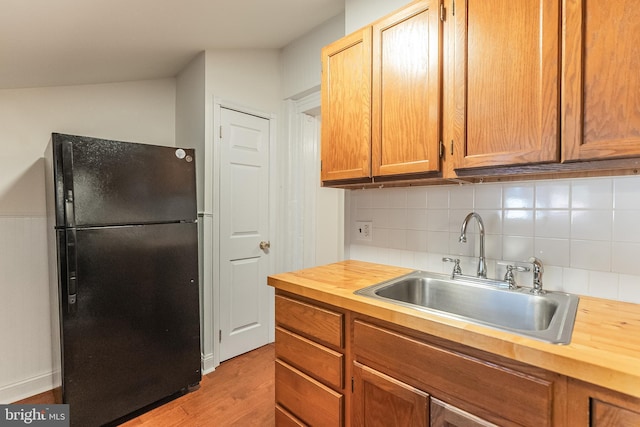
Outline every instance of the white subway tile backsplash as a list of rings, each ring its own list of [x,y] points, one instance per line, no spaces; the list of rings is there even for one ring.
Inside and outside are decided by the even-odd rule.
[[[532,209],[534,206],[534,184],[526,183],[520,184],[509,184],[504,186],[503,191],[503,207],[506,209]]]
[[[548,265],[544,267],[543,280],[543,284],[544,288],[548,290],[553,291],[565,292],[563,288],[563,276],[564,268],[552,265]],[[532,287],[532,280],[531,273],[529,273],[527,281],[521,281],[518,283],[522,286]]]
[[[449,242],[449,231],[427,231],[427,248],[428,252],[443,253],[450,253]]]
[[[422,252],[427,252],[427,231],[421,230],[409,230],[406,235],[406,249],[411,251]]]
[[[373,205],[372,199],[373,199],[373,191],[355,190],[351,193],[353,194],[352,198],[354,206],[359,209],[362,208],[371,208]]]
[[[640,179],[637,177],[621,177],[613,180],[614,190],[614,207],[616,210],[621,209],[627,209],[640,210]]]
[[[611,299],[617,299],[619,287],[618,281],[619,277],[617,274],[607,272],[591,271],[589,273],[589,285],[588,292],[590,296]]]
[[[463,209],[469,211],[473,210],[474,206],[474,186],[470,185],[459,185],[459,186],[451,188],[450,195],[450,209]]]
[[[575,209],[609,209],[613,208],[613,195],[612,191],[613,187],[612,180],[608,179],[577,179],[572,182],[571,191],[571,207]]]
[[[488,235],[501,235],[503,232],[503,210],[486,210],[482,209],[475,211],[482,217],[485,228],[485,233]]]
[[[580,240],[572,239],[571,244],[570,267],[589,270],[604,271],[606,272],[611,271],[611,241]]]
[[[366,260],[450,273],[451,265],[442,266],[441,256],[460,257],[466,272],[475,273],[478,253],[478,226],[473,220],[467,230],[468,244],[458,242],[462,220],[469,212],[476,211],[482,216],[485,227],[485,248],[490,274],[504,275],[504,267],[496,266],[496,261],[525,261],[533,255],[541,259],[545,267],[544,283],[550,289],[640,303],[640,220],[640,176],[610,178],[563,179],[528,182],[489,183],[424,187],[355,190],[350,192],[351,219],[373,221],[373,242],[355,241],[355,233],[347,233],[351,240],[351,256]],[[530,273],[521,273],[523,280],[530,281]]]
[[[406,250],[407,244],[407,230],[392,229],[388,229],[388,247],[392,249]]]
[[[622,273],[619,277],[619,295],[621,300],[624,301],[633,303],[640,304],[640,277],[631,275],[622,275]]]
[[[543,263],[561,267],[569,267],[571,262],[570,255],[570,239],[539,238],[535,238],[534,245],[535,256],[544,262]]]
[[[459,256],[474,256],[478,254],[478,245],[476,235],[472,234],[467,234],[467,242],[460,242],[459,239],[460,235],[459,232],[450,232],[449,235],[449,249],[450,253]]]
[[[535,184],[535,209],[568,209],[570,206],[570,193],[571,187],[569,181],[562,180],[560,181],[542,181]]]
[[[612,236],[612,227],[613,215],[611,210],[572,210],[571,219],[571,238],[574,239],[610,241]]]
[[[571,235],[571,222],[569,210],[535,210],[535,237],[562,238],[568,239]]]
[[[410,230],[427,230],[427,209],[408,209],[407,212],[406,227]]]
[[[502,252],[503,248],[502,247],[502,235],[485,234],[485,256],[490,259],[503,259]]]
[[[517,236],[534,237],[534,211],[526,209],[518,209],[516,210],[504,210],[503,229],[504,236]]]
[[[565,292],[582,295],[588,295],[589,285],[589,275],[587,270],[577,269],[572,268],[568,268],[563,270],[563,291]]]
[[[427,209],[449,209],[449,186],[437,186],[429,190],[427,197]]]
[[[617,242],[640,242],[640,210],[614,210],[613,215],[613,240]]]
[[[518,261],[523,261],[528,259],[534,254],[534,240],[532,237],[510,236],[503,236],[503,259]]]
[[[389,199],[390,189],[370,189],[372,195],[371,204],[372,208],[389,208]]]
[[[427,212],[427,221],[426,226],[428,231],[439,231],[443,232],[446,231],[448,232],[450,227],[449,220],[449,211],[445,209],[428,209]]]
[[[613,242],[612,247],[612,271],[617,273],[640,276],[640,243],[634,242]]]
[[[370,210],[372,214],[371,218],[373,222],[373,229],[380,228],[390,228],[390,223],[391,225],[390,218],[391,210],[386,208],[374,208]]]
[[[388,209],[388,227],[394,229],[407,229],[407,209],[391,208],[393,209]]]
[[[388,189],[382,190],[387,192],[387,199],[388,207],[395,209],[402,208],[407,208],[407,191],[403,187],[399,189]]]
[[[476,210],[485,209],[502,209],[502,184],[479,184],[475,186],[474,197],[474,207]]]
[[[427,187],[414,187],[407,190],[407,208],[418,208],[427,209]]]

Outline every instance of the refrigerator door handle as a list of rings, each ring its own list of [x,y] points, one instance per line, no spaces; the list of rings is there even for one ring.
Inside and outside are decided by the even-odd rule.
[[[73,171],[73,146],[71,141],[64,141],[62,144],[62,165],[64,180],[64,191],[65,221],[65,227],[75,227],[74,198]]]
[[[76,229],[70,229],[66,231],[67,257],[67,298],[68,312],[71,314],[76,312],[77,308],[77,279],[76,236]]]

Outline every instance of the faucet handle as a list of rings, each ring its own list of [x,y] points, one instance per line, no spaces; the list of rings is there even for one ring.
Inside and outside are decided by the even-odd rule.
[[[508,284],[510,289],[516,289],[518,288],[513,271],[520,272],[527,272],[531,269],[528,267],[513,265],[505,265],[506,271],[504,278],[504,282],[505,280]]]
[[[463,274],[460,265],[460,259],[456,259],[448,257],[443,257],[442,260],[444,262],[453,262],[454,264],[453,270],[451,276],[453,278],[457,275]]]

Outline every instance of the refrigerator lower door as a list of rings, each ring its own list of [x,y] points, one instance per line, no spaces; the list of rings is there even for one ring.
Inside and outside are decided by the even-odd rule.
[[[71,426],[87,427],[105,424],[198,383],[201,379],[200,354],[197,226],[194,222],[152,225],[78,229],[75,234],[76,262],[76,301],[74,310],[62,310],[63,400],[70,405]],[[66,287],[61,288],[63,301],[67,299]]]

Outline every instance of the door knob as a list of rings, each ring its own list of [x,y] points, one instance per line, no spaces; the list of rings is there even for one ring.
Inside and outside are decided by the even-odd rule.
[[[259,245],[260,249],[264,251],[270,248],[270,242],[268,241],[261,241]]]

